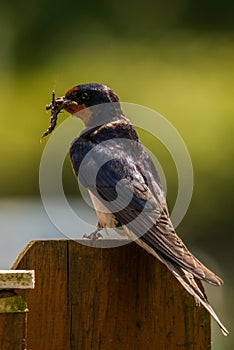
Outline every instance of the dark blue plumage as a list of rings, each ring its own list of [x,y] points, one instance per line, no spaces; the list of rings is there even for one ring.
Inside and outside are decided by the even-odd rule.
[[[100,126],[84,131],[78,138],[74,140],[70,148],[70,156],[74,170],[81,184],[88,189],[93,192],[97,190],[98,194],[106,201],[110,202],[117,199],[118,195],[116,189],[117,184],[122,180],[126,180],[126,185],[122,188],[124,196],[128,195],[128,198],[132,198],[125,210],[126,214],[130,209],[132,216],[127,218],[120,215],[112,204],[108,202],[108,207],[115,215],[119,222],[125,224],[132,220],[133,211],[136,217],[146,206],[156,210],[155,202],[150,200],[146,195],[148,194],[148,182],[144,174],[147,171],[155,172],[155,176],[158,180],[158,185],[153,187],[152,190],[156,196],[163,194],[159,179],[153,164],[139,141],[137,134],[130,122],[122,116],[122,118],[106,125],[104,127]],[[93,188],[93,174],[97,174],[95,181],[95,188]],[[83,160],[82,172],[80,170],[80,165]]]
[[[75,174],[79,181],[89,192],[98,216],[97,230],[110,227],[132,239],[150,253],[164,263],[188,292],[207,309],[217,322],[224,334],[229,334],[209,304],[205,296],[199,288],[193,276],[219,286],[223,281],[192,255],[177,235],[170,220],[165,197],[157,172],[149,156],[145,151],[140,142],[137,134],[133,126],[123,113],[118,98],[111,89],[104,85],[93,83],[76,86],[69,90],[63,98],[63,108],[69,112],[76,115],[85,123],[86,127],[78,138],[73,141],[70,148],[70,157]],[[61,98],[57,98],[58,102],[61,107]]]

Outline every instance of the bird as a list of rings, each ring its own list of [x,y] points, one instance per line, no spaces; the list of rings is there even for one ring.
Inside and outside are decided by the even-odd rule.
[[[222,279],[205,266],[190,252],[176,232],[171,221],[164,192],[156,169],[149,155],[143,147],[133,125],[123,112],[119,98],[108,86],[98,83],[88,83],[78,85],[68,90],[65,95],[54,100],[53,104],[46,107],[58,113],[63,109],[69,113],[78,117],[82,120],[85,126],[80,135],[70,145],[70,157],[74,173],[79,183],[87,189],[92,200],[98,219],[96,230],[84,238],[97,239],[102,237],[100,233],[102,229],[112,228],[118,233],[133,240],[149,253],[162,262],[187,291],[194,297],[196,302],[203,305],[217,322],[224,335],[229,333],[209,303],[206,296],[197,284],[196,279],[205,281],[212,285],[219,286],[223,283]]]

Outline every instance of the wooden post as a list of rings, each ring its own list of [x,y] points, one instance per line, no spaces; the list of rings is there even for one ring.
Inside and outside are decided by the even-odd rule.
[[[14,289],[18,289],[34,288],[34,271],[4,270],[0,270],[0,350],[25,350],[27,347],[27,315],[28,309],[25,301]]]
[[[66,240],[38,241],[31,242],[17,260],[13,267],[19,269],[36,269],[36,285],[35,290],[20,290],[19,294],[27,301],[30,311],[28,315],[28,350],[40,349],[47,350],[174,350],[207,350],[211,348],[210,337],[210,318],[204,307],[197,307],[192,297],[187,293],[166,268],[156,259],[148,254],[134,243],[110,249],[89,247],[82,244],[82,240],[78,241]],[[100,246],[107,245],[110,240],[101,240]]]

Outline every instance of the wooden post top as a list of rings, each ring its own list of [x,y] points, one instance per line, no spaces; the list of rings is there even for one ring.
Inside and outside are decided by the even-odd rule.
[[[30,242],[12,267],[18,269],[35,270],[36,276],[35,290],[19,290],[19,294],[26,300],[29,308],[27,330],[28,328],[28,349],[55,350],[59,349],[68,350],[173,350],[211,350],[210,317],[205,309],[196,305],[194,300],[183,288],[164,265],[133,242],[119,247],[108,249],[102,247],[110,247],[111,240],[103,240],[97,243],[101,248],[91,248],[92,243],[85,240],[49,240]]]

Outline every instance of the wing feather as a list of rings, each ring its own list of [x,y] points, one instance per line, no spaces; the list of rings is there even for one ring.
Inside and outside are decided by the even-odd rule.
[[[218,323],[223,333],[227,336],[228,332],[219,319],[195,281],[194,276],[204,280],[215,285],[220,285],[223,281],[206,267],[196,258],[192,255],[182,241],[177,235],[170,220],[165,197],[152,161],[139,143],[139,153],[135,151],[133,152],[122,145],[120,141],[115,141],[112,148],[110,144],[106,147],[101,144],[96,147],[92,150],[91,155],[85,159],[82,172],[76,171],[75,164],[74,168],[82,185],[88,189],[114,216],[114,222],[118,222],[118,228],[122,224],[122,230],[129,238],[133,239],[148,252],[156,257],[167,266],[176,278],[190,294],[206,308]],[[145,175],[145,169],[148,169],[148,176]],[[95,183],[93,180],[94,174],[96,174]]]

